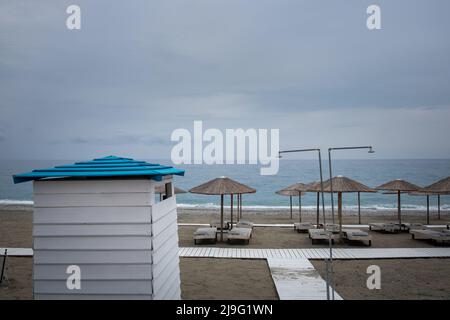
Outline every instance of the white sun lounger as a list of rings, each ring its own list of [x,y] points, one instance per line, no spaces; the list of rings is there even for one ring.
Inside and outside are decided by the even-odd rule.
[[[329,240],[331,234],[331,239],[333,244],[334,242],[334,240],[339,238],[339,235],[331,232],[327,230],[321,229],[310,229],[308,230],[309,234],[309,239],[310,237],[311,241],[313,245],[315,241],[320,240]]]
[[[248,228],[253,229],[254,224],[252,222],[248,221],[240,220],[241,221],[237,222],[235,227],[238,228]]]
[[[419,240],[431,240],[437,243],[449,242],[450,240],[450,231],[448,230],[439,231],[431,230],[410,230],[411,236],[412,234],[412,239]]]
[[[294,223],[294,230],[295,230],[300,233],[301,232],[308,232],[309,229],[315,229],[315,227],[312,223],[308,222],[304,222],[300,223]]]
[[[245,242],[248,244],[250,240],[252,230],[249,228],[236,228],[238,227],[234,228],[228,232],[228,236],[227,241],[230,242],[233,240],[240,240]]]
[[[374,231],[381,231],[393,233],[399,232],[401,229],[398,223],[370,223],[369,226],[369,230]]]
[[[194,233],[194,243],[197,244],[197,241],[213,240],[215,244],[217,241],[217,228],[213,227],[209,227],[211,228],[198,228]]]
[[[221,221],[219,220],[213,220],[210,224],[211,227],[216,228],[219,230],[221,229]],[[223,224],[223,230],[228,230],[229,228],[229,223],[228,221],[224,221]]]
[[[344,238],[350,241],[354,241],[367,242],[370,247],[372,243],[372,237],[367,232],[357,229],[345,229],[343,230],[342,230]]]
[[[413,230],[425,230],[429,228],[427,226],[420,223],[402,223],[402,225],[405,229],[406,230],[410,231]]]
[[[325,225],[325,229],[328,231],[330,231],[334,233],[339,233],[340,228],[339,224],[331,223],[326,223]]]

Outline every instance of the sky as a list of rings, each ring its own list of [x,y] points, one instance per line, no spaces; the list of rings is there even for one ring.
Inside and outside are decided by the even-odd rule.
[[[171,133],[179,127],[192,131],[194,120],[202,120],[205,128],[259,128],[280,130],[280,149],[373,145],[377,153],[347,152],[336,157],[357,158],[450,158],[450,22],[448,15],[450,4],[449,0],[344,1],[326,0],[275,0],[103,1],[44,1],[0,0],[0,159],[86,159],[113,154],[138,158],[166,159],[175,143],[170,140]],[[66,7],[75,3],[81,7],[81,30],[68,30]],[[368,30],[366,9],[372,3],[381,7],[381,30]]]

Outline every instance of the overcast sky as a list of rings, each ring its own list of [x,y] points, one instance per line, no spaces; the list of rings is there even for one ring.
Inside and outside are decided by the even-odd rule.
[[[159,1],[44,1],[0,0],[0,158],[29,159],[83,159],[112,154],[144,158],[169,158],[171,148],[170,133],[177,128],[193,129],[193,120],[203,120],[205,127],[224,128],[280,128],[280,148],[373,144],[376,150],[375,158],[450,158],[450,4],[449,0],[343,1],[219,0]],[[66,7],[71,4],[81,5],[82,30],[72,32],[66,28]],[[373,3],[381,5],[382,30],[369,31],[366,26],[366,8]],[[347,153],[346,157],[368,157],[365,153]]]

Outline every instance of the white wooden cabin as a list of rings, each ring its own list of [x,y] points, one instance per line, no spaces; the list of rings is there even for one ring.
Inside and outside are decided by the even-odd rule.
[[[161,181],[154,180],[149,176],[122,176],[77,178],[73,177],[39,180],[34,180],[33,247],[34,251],[33,272],[33,292],[36,299],[180,299],[180,273],[179,268],[176,199],[173,189],[172,174],[157,176]],[[67,272],[68,266],[77,265],[80,269],[80,289],[66,285],[71,274]],[[167,198],[159,202],[155,202],[155,186],[165,184]],[[14,177],[20,180],[21,174]]]

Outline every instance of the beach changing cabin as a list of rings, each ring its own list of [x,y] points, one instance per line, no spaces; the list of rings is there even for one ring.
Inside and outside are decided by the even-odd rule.
[[[176,202],[173,184],[173,175],[184,175],[184,171],[172,167],[124,158],[111,156],[103,158],[45,169],[38,169],[31,172],[12,176],[15,183],[33,181],[34,204],[33,221],[33,292],[36,299],[180,299],[180,282]],[[162,201],[156,201],[160,198],[155,196],[155,187],[164,185],[166,195]]]

